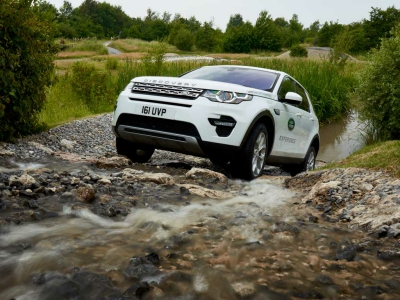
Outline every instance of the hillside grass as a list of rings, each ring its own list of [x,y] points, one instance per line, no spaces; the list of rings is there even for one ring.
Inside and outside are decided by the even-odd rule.
[[[383,171],[389,173],[392,177],[400,178],[400,140],[382,142],[371,145],[366,146],[360,150],[354,153],[347,158],[343,160],[329,165],[323,168],[329,169],[332,168],[347,168],[349,167],[366,168],[376,171]]]

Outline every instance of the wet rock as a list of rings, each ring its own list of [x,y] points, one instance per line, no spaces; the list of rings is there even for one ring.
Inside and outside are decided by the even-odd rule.
[[[104,178],[99,179],[97,183],[104,185],[109,185],[111,184],[111,180],[107,178],[102,177]]]
[[[0,191],[2,191],[8,188],[7,187],[5,184],[6,183],[0,182]]]
[[[318,217],[314,216],[310,216],[309,219],[310,222],[314,223],[318,223]]]
[[[388,249],[386,250],[378,250],[377,253],[377,257],[383,260],[390,261],[396,260],[400,260],[400,250]]]
[[[384,284],[389,288],[394,291],[399,292],[400,292],[400,281],[395,279],[392,279],[384,281]]]
[[[39,208],[39,207],[36,200],[32,199],[30,200],[25,200],[23,204],[23,206],[27,207],[31,209],[35,209]]]
[[[297,298],[304,299],[323,299],[324,297],[323,295],[318,292],[314,290],[310,290],[308,291],[297,291],[289,292],[289,295]]]
[[[88,186],[84,187],[79,187],[77,190],[77,195],[78,199],[79,199],[86,203],[89,203],[95,200],[95,192],[93,188]]]
[[[28,198],[31,199],[38,199],[38,195],[35,193],[31,191],[27,190],[22,190],[20,191],[19,192],[19,196],[22,197]]]
[[[332,285],[333,283],[333,282],[332,278],[328,276],[323,274],[320,274],[316,276],[315,281],[317,283],[323,285]]]
[[[174,185],[174,182],[173,177],[165,173],[145,173],[142,171],[140,171],[128,168],[123,170],[124,174],[122,177],[123,180],[128,181],[150,182],[156,183],[157,184],[170,185]]]
[[[80,288],[78,284],[71,280],[58,282],[55,280],[52,280],[57,282],[51,282],[50,285],[45,286],[45,287],[40,294],[39,299],[43,300],[64,299],[71,300],[75,299],[79,296],[80,292]]]
[[[128,267],[124,270],[124,272],[125,276],[131,279],[137,279],[137,280],[142,278],[145,276],[157,275],[161,273],[160,271],[151,261],[153,258],[145,256],[146,257],[134,257],[130,259]]]
[[[74,200],[75,197],[74,196],[72,192],[64,192],[60,197],[61,200],[64,201],[70,201]]]
[[[347,246],[343,249],[336,252],[335,260],[341,260],[354,261],[355,257],[356,259],[357,252],[359,249],[360,248],[356,245],[350,245],[352,246]]]
[[[15,152],[9,151],[4,149],[0,149],[0,157],[3,156],[16,156]]]
[[[114,156],[112,157],[102,157],[97,161],[95,165],[100,168],[124,168],[128,167],[131,163],[131,162],[128,158],[121,156]]]
[[[78,284],[80,288],[80,299],[118,299],[117,296],[122,297],[121,292],[116,289],[113,285],[111,281],[106,275],[93,273],[86,271],[78,272],[71,278]]]
[[[75,177],[72,177],[70,183],[72,185],[78,185],[80,183],[80,179]]]
[[[192,194],[204,197],[215,199],[225,199],[232,198],[233,194],[226,192],[222,191],[214,190],[197,185],[189,184],[178,184],[179,187],[181,187],[185,188]]]
[[[247,283],[237,282],[235,283],[233,283],[232,286],[233,289],[237,295],[243,298],[252,296],[256,291],[255,285],[251,283]]]
[[[46,281],[45,274],[43,273],[39,274],[35,274],[32,279],[32,283],[36,285],[41,285],[45,283]]]
[[[291,225],[284,222],[276,222],[273,227],[273,232],[277,233],[280,232],[286,232],[284,231],[290,232],[296,235],[297,235],[300,233],[300,229],[297,227]]]
[[[223,174],[213,171],[207,169],[197,168],[193,168],[188,172],[186,174],[186,178],[195,179],[202,178],[209,179],[213,179],[223,184],[227,184],[228,180],[227,176]]]
[[[151,290],[151,286],[147,283],[149,282],[141,282],[135,284],[130,287],[125,291],[124,296],[136,296],[140,298],[142,297]]]
[[[396,238],[397,237],[400,235],[400,223],[396,223],[398,224],[391,225],[388,229],[387,236],[390,237]]]

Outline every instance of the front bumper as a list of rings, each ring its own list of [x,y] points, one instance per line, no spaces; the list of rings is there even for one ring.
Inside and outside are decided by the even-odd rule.
[[[228,151],[234,151],[239,148],[246,133],[253,119],[261,110],[256,107],[263,107],[255,103],[262,100],[265,106],[266,99],[257,99],[257,97],[251,101],[241,103],[237,105],[212,102],[202,96],[194,100],[189,100],[149,95],[132,94],[129,90],[125,90],[119,96],[112,122],[114,133],[120,137],[133,142],[153,145],[157,148],[202,156],[207,156],[207,152],[215,148]],[[174,109],[173,119],[167,119],[143,116],[135,114],[136,108],[150,104],[161,109]],[[229,128],[223,132],[210,122],[209,119],[227,119],[234,120],[235,124],[233,128]],[[128,115],[133,117],[134,122],[126,121]],[[151,118],[146,121],[142,118]]]

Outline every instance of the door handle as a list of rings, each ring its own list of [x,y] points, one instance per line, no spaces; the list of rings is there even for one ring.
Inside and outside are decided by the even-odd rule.
[[[301,118],[303,116],[299,113],[296,114],[298,118]]]
[[[310,118],[310,119],[313,123],[315,120],[314,118]]]

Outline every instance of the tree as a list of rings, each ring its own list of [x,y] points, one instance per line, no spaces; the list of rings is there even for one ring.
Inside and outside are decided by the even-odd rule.
[[[255,49],[255,38],[253,25],[249,21],[239,26],[230,26],[226,31],[224,38],[223,44],[223,48],[225,52],[238,53],[249,53],[253,49]]]
[[[67,1],[64,1],[62,6],[61,6],[59,10],[60,14],[60,18],[63,20],[65,20],[69,19],[73,12],[73,8],[71,3]]]
[[[275,24],[273,20],[267,11],[262,11],[259,15],[254,28],[255,41],[255,45],[253,47],[259,50],[276,51],[280,51],[282,45],[280,35],[279,28]]]
[[[400,124],[399,120],[400,112],[400,22],[390,33],[392,37],[382,39],[379,50],[373,50],[370,59],[370,64],[366,64],[360,71],[358,87],[355,94],[357,95],[361,117],[369,122],[370,128],[377,140],[400,139]]]
[[[238,14],[236,14],[232,16],[231,15],[229,21],[227,25],[227,29],[232,28],[230,27],[235,27],[242,26],[244,23],[242,15]]]
[[[377,8],[372,7],[372,11],[370,13],[370,20],[365,20],[363,25],[366,39],[368,40],[367,48],[370,49],[378,46],[382,37],[391,37],[391,30],[396,24],[400,22],[400,11],[393,6],[384,10]]]
[[[334,41],[335,36],[336,36],[344,29],[344,25],[340,24],[337,22],[333,23],[332,20],[330,23],[326,22],[324,24],[320,30],[319,29],[318,38],[318,45],[324,47],[328,47],[332,46],[332,42]]]
[[[16,137],[34,132],[38,125],[38,114],[44,105],[45,97],[45,89],[50,83],[54,69],[53,62],[57,48],[54,43],[54,29],[52,21],[46,11],[42,9],[41,2],[35,2],[31,0],[4,1],[0,7],[0,108],[0,140],[10,140]]]

